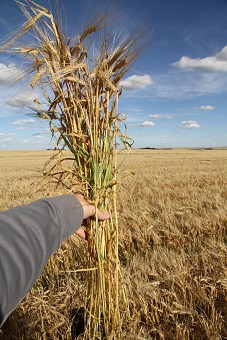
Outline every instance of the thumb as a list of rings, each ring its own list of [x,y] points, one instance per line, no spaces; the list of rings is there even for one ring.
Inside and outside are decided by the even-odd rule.
[[[96,213],[95,206],[87,202],[81,194],[76,194],[75,196],[80,202],[82,206],[83,210],[83,219],[87,219],[89,217],[94,217]],[[106,220],[110,218],[110,214],[108,212],[104,212],[98,209],[97,210],[97,214],[98,220]]]
[[[104,212],[98,209],[97,210],[97,214],[98,220],[102,220],[100,221],[106,220],[110,218],[110,214],[106,211],[104,211]]]

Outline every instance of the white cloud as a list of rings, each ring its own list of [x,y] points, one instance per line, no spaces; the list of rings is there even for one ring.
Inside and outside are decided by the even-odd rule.
[[[146,74],[141,76],[137,75],[133,75],[128,77],[120,82],[119,86],[123,86],[124,89],[135,90],[139,90],[144,89],[150,85],[151,85],[154,83],[150,75],[148,75]]]
[[[174,66],[178,67],[182,69],[187,69],[200,70],[214,72],[227,72],[227,46],[225,46],[221,51],[213,56],[211,56],[203,58],[192,58],[185,56],[184,56],[178,61],[172,64],[172,66]]]
[[[10,142],[13,138],[15,135],[15,133],[0,133],[0,142],[4,143],[6,142]]]
[[[15,121],[12,122],[13,125],[17,125],[30,124],[35,123],[35,120],[31,118],[27,119],[19,119]]]
[[[199,109],[205,111],[210,111],[215,109],[215,107],[210,105],[203,105],[198,108]]]
[[[200,128],[201,126],[195,121],[187,120],[189,121],[182,121],[182,124],[183,128],[192,129],[196,128]]]
[[[15,65],[11,64],[8,65],[0,63],[0,85],[6,86],[11,85],[17,82],[18,78],[21,76],[21,72]]]

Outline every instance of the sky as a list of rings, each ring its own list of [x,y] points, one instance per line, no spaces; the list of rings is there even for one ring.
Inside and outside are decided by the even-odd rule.
[[[133,148],[149,147],[153,148],[186,147],[218,147],[227,146],[227,0],[193,0],[189,1],[179,0],[125,0],[118,3],[120,15],[116,22],[116,30],[133,34],[146,27],[146,46],[144,51],[121,82],[123,93],[120,98],[119,108],[121,113],[126,115],[127,134],[134,140]],[[0,53],[0,150],[45,149],[52,147],[51,136],[47,123],[26,115],[27,111],[21,104],[28,96],[30,101],[34,100],[38,95],[36,91],[22,85],[14,84],[18,74],[15,69],[20,67],[21,60],[8,54]],[[24,18],[15,2],[11,0],[0,0],[0,41],[20,24],[24,22]],[[76,33],[82,18],[85,0],[63,0],[64,18],[63,22],[68,34],[72,35]],[[48,7],[54,6],[55,0],[38,2]],[[97,0],[90,0],[89,8],[95,8]]]

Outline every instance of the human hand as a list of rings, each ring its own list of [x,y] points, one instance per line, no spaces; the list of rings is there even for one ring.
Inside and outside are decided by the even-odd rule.
[[[86,219],[90,217],[95,216],[96,211],[95,210],[95,206],[92,205],[85,200],[82,194],[75,194],[76,198],[78,199],[82,206],[83,210],[83,219]],[[97,210],[97,214],[98,220],[104,221],[110,218],[110,216],[108,212],[103,212],[98,209]],[[88,239],[87,238],[86,232],[81,226],[76,232],[77,235],[84,239]]]

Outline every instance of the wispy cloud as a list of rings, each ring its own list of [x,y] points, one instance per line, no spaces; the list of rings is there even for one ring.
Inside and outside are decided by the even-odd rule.
[[[149,118],[158,119],[173,119],[175,116],[176,115],[170,114],[149,114]]]
[[[34,137],[38,139],[40,139],[46,137],[47,134],[48,136],[48,132],[36,132],[38,133],[33,134]],[[45,131],[47,129],[43,130]]]
[[[203,58],[192,58],[185,56],[184,56],[178,61],[172,64],[173,66],[178,67],[182,69],[189,69],[206,71],[213,72],[227,72],[227,46],[225,46],[221,51],[213,56],[211,56]]]
[[[186,99],[190,99],[208,95],[227,93],[227,79],[226,74],[214,72],[215,73],[201,72],[183,72],[179,69],[175,69],[164,74],[159,74],[155,76],[155,85],[148,89],[138,95],[138,97],[143,98],[157,98]],[[134,98],[137,94],[133,94]]]
[[[13,133],[0,133],[0,142],[3,143],[12,141],[13,137],[17,134]]]
[[[40,134],[37,134],[33,136],[36,137],[34,138],[40,139],[44,138],[44,136]]]
[[[29,142],[29,140],[27,139],[22,139],[20,142],[23,144],[28,144]]]
[[[5,104],[11,107],[16,107],[21,108],[25,106],[30,102],[34,100],[34,99],[38,97],[38,95],[34,93],[21,93],[17,95],[7,99],[5,102]]]
[[[141,75],[133,75],[128,77],[120,82],[119,86],[123,86],[124,89],[133,90],[140,90],[144,89],[149,86],[153,84],[153,81],[150,75],[144,74],[146,75],[139,76]]]
[[[17,81],[21,74],[21,70],[18,68],[13,64],[5,65],[7,64],[0,63],[0,85],[3,86],[8,86],[13,84]]]
[[[20,130],[27,130],[27,127],[25,126],[19,126],[15,129]]]
[[[27,124],[31,124],[35,123],[35,120],[31,118],[27,118],[29,119],[19,119],[12,122],[13,125],[20,125]]]
[[[149,118],[158,119],[162,118],[161,117],[161,115],[159,114],[149,114]]]
[[[187,121],[182,121],[182,127],[188,129],[193,129],[202,127],[195,121],[189,120]]]
[[[172,119],[175,118],[175,115],[171,114],[166,114],[168,115],[164,115],[164,118],[168,119]]]

